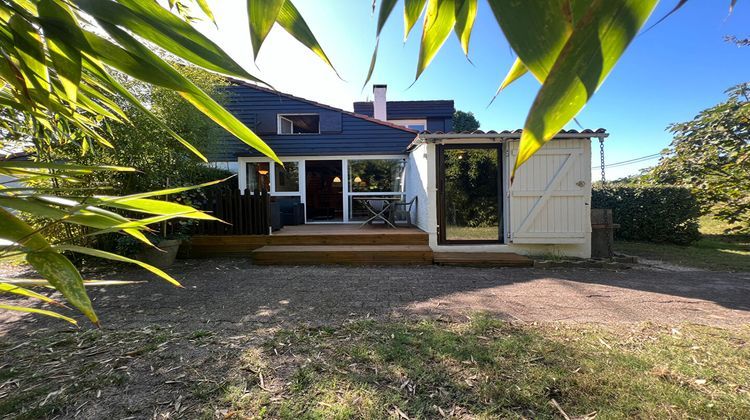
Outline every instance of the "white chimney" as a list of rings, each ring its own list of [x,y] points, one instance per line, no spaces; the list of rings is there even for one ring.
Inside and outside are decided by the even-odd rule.
[[[373,117],[378,120],[385,121],[387,120],[387,114],[386,95],[387,85],[383,84],[374,84],[373,87],[373,93],[374,97],[373,106]]]

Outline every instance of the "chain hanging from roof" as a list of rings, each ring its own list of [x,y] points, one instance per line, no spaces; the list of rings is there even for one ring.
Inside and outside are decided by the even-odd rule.
[[[605,169],[605,160],[604,141],[604,137],[600,137],[599,139],[600,147],[600,163],[601,177],[601,181],[602,183],[606,183]]]

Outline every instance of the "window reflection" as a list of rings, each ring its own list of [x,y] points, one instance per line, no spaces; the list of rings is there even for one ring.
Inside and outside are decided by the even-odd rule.
[[[348,169],[349,177],[350,191],[355,192],[401,192],[404,163],[403,159],[378,159],[376,160],[350,160]]]

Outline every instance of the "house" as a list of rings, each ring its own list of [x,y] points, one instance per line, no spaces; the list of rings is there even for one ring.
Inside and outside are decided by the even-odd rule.
[[[372,102],[354,102],[352,112],[254,85],[236,82],[230,85],[228,109],[266,141],[284,163],[282,167],[229,135],[223,136],[210,156],[213,165],[230,169],[238,174],[239,186],[242,191],[267,190],[275,202],[303,208],[299,223],[326,226],[351,224],[357,226],[370,216],[362,201],[368,197],[392,198],[414,203],[411,209],[411,222],[425,234],[425,243],[433,252],[552,254],[585,258],[590,256],[591,139],[607,137],[604,129],[561,132],[518,170],[513,185],[508,181],[518,147],[521,131],[452,132],[453,100],[388,101],[386,85],[374,85]]]

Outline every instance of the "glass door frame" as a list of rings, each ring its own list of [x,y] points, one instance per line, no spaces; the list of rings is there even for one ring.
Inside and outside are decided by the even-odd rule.
[[[482,244],[504,244],[504,213],[503,156],[503,143],[463,143],[461,144],[437,144],[436,147],[437,215],[438,245],[459,245]],[[445,192],[445,150],[456,150],[457,149],[496,149],[497,153],[497,187],[498,185],[497,197],[498,203],[497,216],[498,232],[497,239],[491,240],[476,239],[464,240],[447,239],[446,234],[446,221],[447,198]]]

